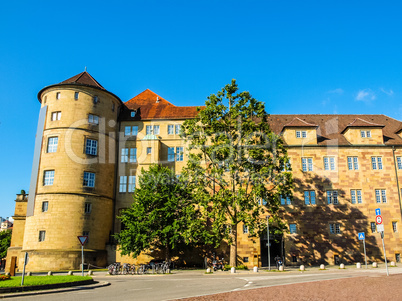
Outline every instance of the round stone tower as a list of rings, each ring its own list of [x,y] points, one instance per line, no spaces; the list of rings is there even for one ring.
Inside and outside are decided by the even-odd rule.
[[[118,129],[117,120],[122,102],[117,96],[106,90],[86,71],[63,82],[46,87],[38,93],[38,98],[41,103],[41,111],[39,119],[27,212],[22,252],[28,252],[29,256],[28,271],[72,269],[78,269],[81,263],[81,246],[77,236],[88,235],[88,241],[84,246],[85,263],[101,266],[105,266],[107,262],[106,245],[109,241],[112,230],[115,187],[115,149]],[[23,266],[20,258],[19,267]]]

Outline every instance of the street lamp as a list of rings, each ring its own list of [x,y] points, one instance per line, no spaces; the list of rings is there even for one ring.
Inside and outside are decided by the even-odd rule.
[[[268,244],[267,242],[268,250],[268,263],[269,271],[271,270],[270,259],[270,241],[269,226],[269,215],[267,215],[267,234]]]

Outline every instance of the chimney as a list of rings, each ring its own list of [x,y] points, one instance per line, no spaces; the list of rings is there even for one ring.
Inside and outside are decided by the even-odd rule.
[[[157,96],[156,104],[157,103],[159,103],[159,97]]]

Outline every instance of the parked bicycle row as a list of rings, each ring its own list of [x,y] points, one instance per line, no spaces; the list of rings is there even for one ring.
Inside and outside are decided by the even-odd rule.
[[[169,273],[171,268],[170,266],[170,262],[165,261],[158,263],[151,262],[150,264],[133,265],[126,263],[121,264],[119,261],[108,266],[108,271],[110,275],[126,275],[130,274],[132,275],[139,274],[137,275],[146,274],[162,274]]]

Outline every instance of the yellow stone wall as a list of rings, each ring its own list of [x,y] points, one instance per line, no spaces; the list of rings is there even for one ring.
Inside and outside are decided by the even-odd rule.
[[[351,143],[354,144],[384,144],[383,137],[383,132],[381,128],[377,128],[361,127],[359,128],[353,127],[349,128],[348,127],[344,133],[345,138]],[[370,131],[371,133],[371,138],[366,138],[368,137],[362,138],[361,135],[361,131]]]
[[[317,132],[315,126],[314,128],[310,127],[288,127],[284,129],[283,134],[283,138],[287,143],[289,145],[316,145],[317,143]],[[306,133],[306,138],[297,138],[296,135],[296,131],[305,131]]]

